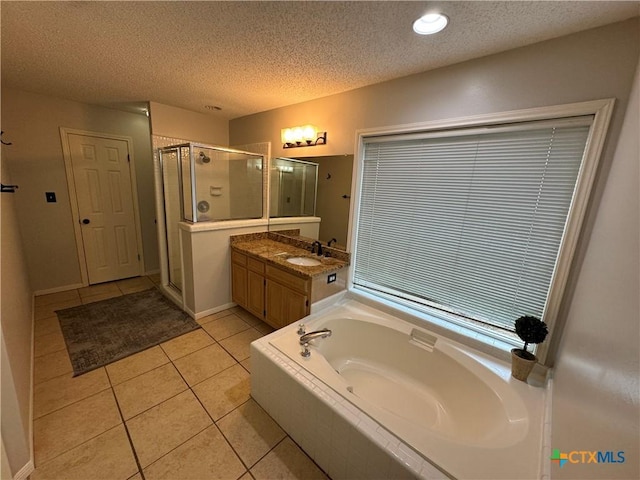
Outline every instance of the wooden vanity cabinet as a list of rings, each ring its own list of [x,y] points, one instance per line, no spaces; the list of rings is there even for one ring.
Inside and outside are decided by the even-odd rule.
[[[296,321],[308,315],[310,311],[310,299],[311,280],[299,277],[283,270],[238,252],[232,250],[232,300],[236,303],[275,328],[280,328]]]
[[[280,328],[290,324],[304,317],[310,313],[309,299],[311,282],[309,280],[298,277],[273,266],[267,264],[266,301],[266,322],[275,328]]]
[[[247,298],[246,309],[258,318],[264,319],[265,313],[265,283],[264,270],[265,264],[251,258],[248,258],[247,285]]]
[[[232,265],[231,263],[232,271],[232,301],[242,306],[246,306],[248,303],[248,281],[247,260],[246,256],[233,251],[232,252]]]

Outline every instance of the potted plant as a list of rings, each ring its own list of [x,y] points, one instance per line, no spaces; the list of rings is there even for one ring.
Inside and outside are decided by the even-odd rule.
[[[523,349],[511,349],[512,357],[512,376],[517,379],[522,381],[526,381],[537,360],[535,355],[527,351],[528,344],[538,344],[544,341],[548,333],[547,325],[543,321],[536,317],[532,316],[522,316],[515,321],[515,331],[518,336],[524,343]]]

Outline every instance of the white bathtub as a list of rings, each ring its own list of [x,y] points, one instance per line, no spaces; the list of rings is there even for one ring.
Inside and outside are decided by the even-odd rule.
[[[369,464],[376,453],[362,454],[364,465],[332,469],[331,455],[340,455],[339,451],[323,455],[330,458],[321,463],[323,454],[313,454],[319,442],[331,446],[331,431],[326,441],[316,440],[314,430],[322,431],[322,422],[312,410],[320,408],[306,396],[301,406],[274,407],[278,402],[287,404],[295,386],[283,386],[287,376],[300,383],[323,403],[334,408],[372,443],[388,453],[389,458],[398,460],[409,476],[428,478],[541,478],[542,427],[544,419],[544,390],[512,379],[508,365],[353,300],[345,298],[336,305],[305,320],[307,333],[324,327],[333,330],[329,338],[312,340],[309,349],[311,354],[307,359],[301,356],[297,326],[289,326],[257,341],[252,358],[252,394],[282,424],[292,423],[290,435],[334,478],[368,478],[377,473],[379,478],[399,475],[396,470],[381,476],[379,469],[372,472]],[[289,374],[277,380],[273,369],[260,367],[265,357]],[[281,395],[267,384],[280,384]],[[315,417],[312,421],[304,422],[306,416]],[[352,431],[350,444],[356,445]],[[292,414],[302,418],[288,419]]]

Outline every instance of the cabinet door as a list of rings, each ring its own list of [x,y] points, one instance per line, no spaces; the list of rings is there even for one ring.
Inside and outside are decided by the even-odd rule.
[[[265,277],[253,271],[248,271],[248,283],[247,306],[247,310],[260,319],[264,319],[265,303]]]
[[[232,263],[232,300],[239,305],[246,308],[248,304],[248,273],[246,268],[236,263]]]
[[[284,300],[285,304],[285,325],[288,325],[306,316],[309,312],[307,295],[302,294],[285,287],[285,296]]]
[[[275,328],[280,328],[296,321],[307,315],[308,307],[307,303],[308,297],[305,295],[294,291],[284,286],[277,282],[267,279],[266,304],[266,309],[267,313],[266,318],[267,322]]]
[[[266,321],[275,328],[280,328],[285,325],[284,322],[284,304],[282,300],[284,287],[278,283],[271,280],[267,280],[266,291]]]

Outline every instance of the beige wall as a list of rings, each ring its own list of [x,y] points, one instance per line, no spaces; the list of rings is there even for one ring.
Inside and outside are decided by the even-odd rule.
[[[9,161],[15,182],[21,187],[15,200],[31,284],[35,291],[44,291],[79,285],[81,280],[76,248],[72,217],[59,130],[60,127],[133,137],[133,150],[137,182],[143,245],[146,271],[156,271],[159,267],[155,221],[154,185],[149,122],[145,115],[104,108],[12,89],[2,88],[2,126],[6,138],[12,142]],[[45,203],[45,194],[48,190],[56,193],[58,203]]]
[[[639,339],[638,294],[639,290],[638,197],[638,105],[636,96],[630,107],[623,134],[619,139],[639,58],[640,28],[637,18],[630,20],[412,76],[309,102],[237,119],[230,122],[231,143],[273,141],[273,156],[284,155],[279,143],[279,129],[284,126],[312,123],[328,131],[328,145],[301,150],[300,155],[334,155],[354,152],[355,130],[379,126],[403,124],[614,97],[616,105],[593,195],[574,264],[563,311],[566,325],[557,353],[557,370],[553,403],[553,447],[565,450],[626,450],[627,463],[615,465],[553,468],[551,476],[561,478],[640,478],[638,460],[640,423],[638,417]]]
[[[168,137],[188,139],[189,141],[221,146],[229,146],[229,132],[227,120],[221,119],[214,116],[195,112],[150,101],[151,134]]]
[[[626,461],[621,464],[597,464],[553,466],[552,477],[565,479],[640,478],[640,314],[639,310],[640,278],[640,145],[639,141],[640,123],[640,70],[638,70],[632,96],[607,181],[607,186],[601,199],[569,311],[556,365],[553,405],[553,447],[565,452],[576,450],[625,451]]]
[[[624,22],[583,32],[451,66],[382,83],[312,101],[230,120],[230,144],[272,141],[272,157],[294,157],[337,155],[354,153],[355,132],[359,129],[451,118],[612,97],[618,97],[623,106],[618,108],[613,130],[618,130],[622,119],[620,113],[626,103],[638,50],[638,18]],[[283,127],[311,123],[328,132],[327,145],[289,150],[282,150],[279,131]]]
[[[0,280],[1,364],[1,390],[2,398],[1,421],[2,439],[13,476],[31,461],[30,442],[32,347],[32,292],[29,284],[16,213],[16,201],[18,193],[1,193],[0,198],[0,210],[1,218],[0,235],[1,239],[0,262],[1,275]],[[10,146],[2,146],[2,183],[10,184],[15,180],[8,169],[7,160],[10,156]]]
[[[315,157],[308,160],[319,163],[316,211],[316,215],[322,218],[320,226],[319,237],[323,242],[327,242],[333,238],[336,238],[338,245],[347,246],[347,241],[350,198],[343,198],[343,195],[350,195],[351,191],[353,160],[353,155],[343,156]]]

